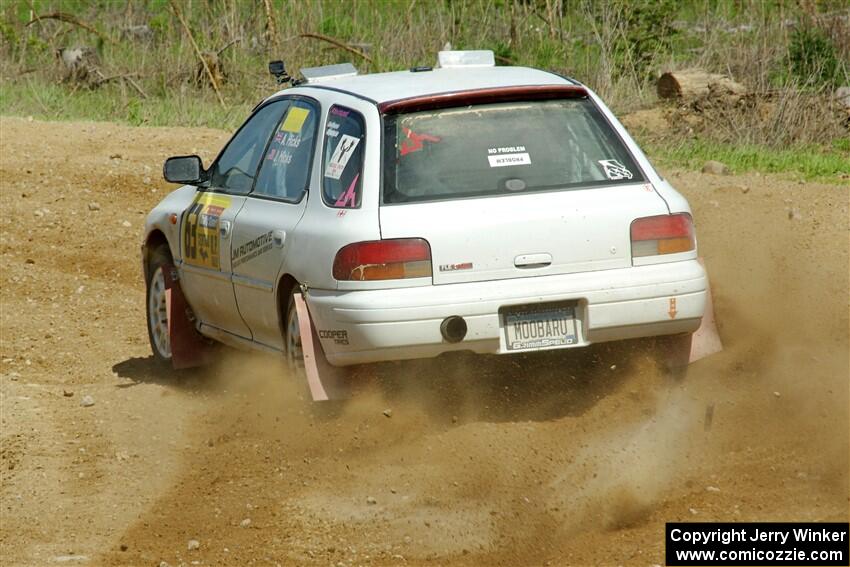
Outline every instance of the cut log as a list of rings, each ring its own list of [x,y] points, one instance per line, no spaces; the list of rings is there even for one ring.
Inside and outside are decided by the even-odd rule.
[[[657,93],[660,98],[665,99],[683,98],[688,99],[712,95],[718,96],[731,95],[741,95],[747,91],[744,87],[725,75],[709,73],[696,69],[671,72],[667,72],[661,75],[657,82]]]

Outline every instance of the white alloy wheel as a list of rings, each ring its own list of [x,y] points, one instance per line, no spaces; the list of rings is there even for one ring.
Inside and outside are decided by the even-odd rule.
[[[169,336],[165,278],[162,266],[157,266],[149,285],[147,311],[152,344],[161,358],[168,360],[171,356],[171,349]]]

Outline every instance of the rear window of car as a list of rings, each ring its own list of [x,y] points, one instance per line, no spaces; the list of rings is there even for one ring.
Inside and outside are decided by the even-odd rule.
[[[422,111],[385,117],[383,204],[390,204],[526,193],[536,191],[566,190],[638,182],[645,180],[630,154],[596,106],[587,98],[543,101],[499,103]]]

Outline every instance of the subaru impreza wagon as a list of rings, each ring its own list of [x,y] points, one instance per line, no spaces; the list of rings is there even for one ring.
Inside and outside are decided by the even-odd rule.
[[[669,337],[675,360],[686,363],[692,333],[699,327],[706,308],[707,277],[698,257],[693,220],[687,200],[657,173],[632,138],[596,94],[575,80],[532,68],[494,66],[492,52],[440,52],[438,66],[362,76],[349,64],[301,70],[306,79],[263,100],[206,169],[197,156],[170,157],[163,169],[167,180],[184,184],[161,201],[147,218],[142,254],[146,280],[149,336],[155,358],[171,361],[174,317],[186,318],[194,333],[222,343],[302,358],[305,334],[317,337],[311,352],[335,367],[394,360],[433,357],[453,350],[506,354],[584,347],[593,343],[656,336]],[[169,306],[168,290],[178,285],[186,308],[177,314]],[[298,319],[299,301],[309,316]]]

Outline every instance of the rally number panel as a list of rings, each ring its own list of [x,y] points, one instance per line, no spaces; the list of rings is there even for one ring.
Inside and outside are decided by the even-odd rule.
[[[198,193],[190,206],[185,213],[181,233],[183,244],[183,259],[188,264],[216,270],[220,269],[220,237],[219,228],[221,215],[231,204],[230,198],[219,194],[205,193]]]

